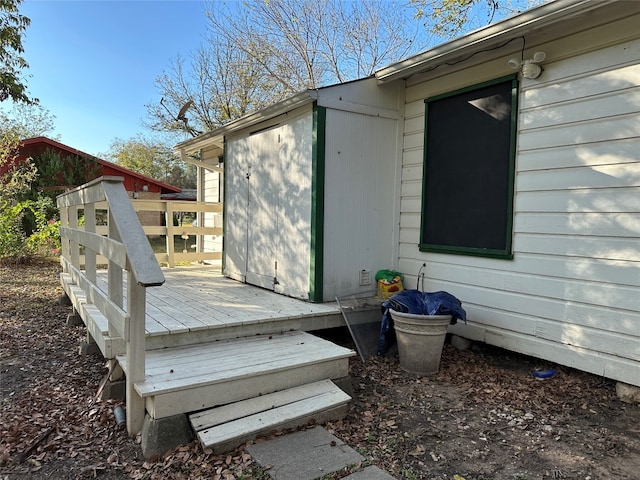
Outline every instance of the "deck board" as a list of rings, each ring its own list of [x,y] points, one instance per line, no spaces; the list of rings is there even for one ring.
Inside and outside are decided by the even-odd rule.
[[[309,419],[340,418],[346,413],[346,404],[352,399],[329,380],[325,380],[277,392],[193,414],[189,416],[192,425],[204,447],[213,447],[217,450],[225,450],[256,436],[259,433],[294,425],[305,425]],[[336,415],[336,410],[343,406],[345,411]]]
[[[243,327],[242,335],[250,334],[252,326],[256,327],[256,333],[264,333],[272,323],[300,320],[304,325],[306,330],[342,325],[342,319],[338,305],[334,303],[316,304],[277,294],[271,291],[239,282],[222,276],[218,269],[206,266],[163,269],[166,280],[163,286],[146,288],[147,306],[145,328],[147,339],[189,334],[193,332],[205,332],[211,338],[215,338],[215,332],[225,330],[228,338],[234,327]],[[107,279],[107,271],[98,271],[98,282],[100,287],[106,291]],[[126,278],[124,278],[124,300],[126,304]],[[158,339],[159,344],[154,344],[154,348],[162,347],[163,341]],[[317,317],[318,325],[313,322]],[[274,326],[274,332],[279,330]]]
[[[291,365],[311,365],[319,361],[327,361],[354,356],[352,351],[303,332],[287,332],[282,334],[272,335],[264,335],[204,344],[191,345],[179,348],[148,351],[146,357],[146,381],[136,384],[136,390],[144,397],[178,391],[187,387],[193,388],[204,385],[211,385],[224,382],[230,379],[247,378],[254,376],[262,371],[269,372],[291,368]],[[119,355],[118,360],[126,373],[127,369],[126,358]]]

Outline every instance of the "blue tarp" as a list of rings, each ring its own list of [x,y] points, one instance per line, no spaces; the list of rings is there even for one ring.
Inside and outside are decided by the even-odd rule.
[[[455,324],[459,320],[466,322],[466,313],[462,307],[460,301],[456,297],[449,293],[444,291],[432,292],[423,292],[416,290],[404,290],[383,302],[382,307],[383,311],[379,341],[378,342],[378,355],[384,356],[395,341],[395,332],[389,331],[393,323],[390,314],[391,309],[405,313],[428,315],[451,315],[452,319],[450,324]]]

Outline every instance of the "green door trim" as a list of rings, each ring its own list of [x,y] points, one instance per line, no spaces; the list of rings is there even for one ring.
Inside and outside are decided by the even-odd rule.
[[[312,116],[312,188],[311,211],[311,228],[309,300],[317,303],[323,301],[323,276],[324,254],[324,200],[325,178],[325,150],[326,128],[326,108],[318,106],[314,101]]]

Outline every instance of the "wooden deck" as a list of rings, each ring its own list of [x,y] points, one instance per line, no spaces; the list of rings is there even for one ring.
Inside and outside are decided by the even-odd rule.
[[[311,331],[345,325],[338,304],[315,304],[277,294],[273,292],[223,277],[214,267],[184,267],[164,270],[166,281],[163,286],[148,290],[146,327],[147,343],[153,343],[153,337],[176,336],[188,332],[211,332],[217,339],[291,330]]]
[[[283,332],[291,330],[312,331],[346,325],[337,303],[315,304],[281,295],[224,277],[216,266],[188,266],[162,270],[167,281],[161,286],[148,289],[145,327],[146,337],[145,342],[146,350],[184,345],[253,335]],[[98,272],[98,285],[106,290],[107,279],[106,270]],[[123,298],[126,303],[126,279]]]
[[[147,289],[145,323],[145,380],[136,381],[133,386],[149,417],[156,420],[188,413],[200,442],[218,452],[230,449],[261,432],[304,424],[311,420],[324,421],[343,417],[350,397],[334,384],[348,378],[348,362],[355,352],[312,335],[307,332],[345,325],[338,303],[315,304],[287,297],[223,277],[216,267],[197,266],[162,270],[166,280],[163,285]],[[131,372],[125,340],[109,329],[109,321],[88,298],[97,296],[95,292],[87,294],[69,273],[61,273],[61,282],[87,327],[87,331],[105,356],[118,364],[126,377]],[[97,270],[96,288],[107,292],[107,270]],[[128,281],[123,280],[123,304],[127,305]]]
[[[313,304],[224,278],[218,268],[201,266],[162,270],[119,177],[102,177],[57,197],[61,218],[61,283],[77,314],[87,327],[87,343],[94,342],[108,360],[109,370],[108,382],[124,382],[127,432],[131,435],[142,434],[142,448],[145,456],[162,455],[165,451],[190,440],[187,434],[189,418],[201,441],[217,451],[229,448],[270,429],[341,418],[345,413],[349,396],[339,390],[350,391],[348,384],[349,359],[355,352],[313,335],[309,331],[345,325],[338,304]],[[96,209],[105,207],[109,211],[107,228],[98,232]],[[108,270],[98,269],[100,264],[108,264]]]

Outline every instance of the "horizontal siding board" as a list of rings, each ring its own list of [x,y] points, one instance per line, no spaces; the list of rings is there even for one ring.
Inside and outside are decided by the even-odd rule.
[[[419,180],[404,180],[402,183],[402,197],[406,196],[419,197],[421,198],[422,192],[422,181],[418,179]]]
[[[627,164],[594,166],[590,167],[563,168],[550,171],[539,171],[519,172],[516,178],[516,188],[517,192],[577,189],[591,189],[627,187],[640,187],[640,162]]]
[[[640,114],[623,115],[607,118],[605,122],[601,119],[595,120],[555,125],[547,127],[521,131],[518,137],[518,147],[519,151],[535,149],[548,148],[569,145],[573,146],[606,141],[640,137]]]
[[[635,65],[640,55],[640,38],[625,38],[615,41],[616,37],[621,38],[612,29],[619,30],[623,36],[627,36],[623,30],[635,24],[630,31],[637,30],[637,25],[640,20],[639,16],[635,15],[616,24],[616,26],[607,25],[603,28],[609,32],[603,33],[601,29],[587,30],[577,35],[563,39],[562,44],[551,44],[547,50],[547,61],[543,62],[544,68],[544,77],[539,78],[541,82],[535,83],[530,96],[524,98],[532,103],[535,89],[541,87],[553,89],[555,85],[575,82],[579,82],[583,78],[592,78],[596,81],[604,80],[604,84],[594,89],[605,88],[610,90],[612,85],[620,88],[624,88],[633,82],[637,83],[634,70],[630,76],[626,70],[619,74],[621,69]],[[588,47],[598,34],[604,34],[611,38],[613,43],[596,50]]]
[[[420,229],[418,228],[407,228],[401,230],[399,238],[400,244],[400,251],[404,251],[408,250],[411,252],[418,253],[418,245],[419,241]],[[402,263],[403,258],[404,257],[400,256],[399,261]],[[419,264],[422,265],[422,262]]]
[[[422,119],[424,118],[424,112],[425,110],[424,101],[415,101],[406,103],[405,110],[404,114],[406,120],[411,118],[418,117]]]
[[[416,117],[406,118],[404,124],[404,130],[405,134],[414,133],[421,133],[424,129],[424,125],[425,123],[423,114],[422,116]]]
[[[522,234],[515,235],[513,248],[516,253],[533,253],[563,256],[593,258],[607,260],[617,260],[631,262],[640,262],[640,250],[638,246],[638,238],[590,237],[574,237],[539,234]]]
[[[515,208],[517,212],[565,212],[570,213],[583,212],[609,212],[613,213],[626,212],[640,212],[640,197],[637,187],[601,189],[596,191],[589,189],[546,191],[542,193],[537,191],[518,192],[515,201]]]
[[[401,228],[420,228],[421,222],[421,215],[414,213],[402,212],[400,219]]]
[[[406,149],[403,154],[403,168],[416,165],[422,166],[424,156],[422,147],[418,148]]]
[[[418,164],[410,165],[405,165],[402,169],[402,181],[411,181],[418,178],[422,178],[423,167],[422,163]]]
[[[623,92],[627,89],[637,88],[637,80],[640,75],[640,66],[636,62],[626,65],[621,65],[613,71],[607,69],[592,72],[576,77],[567,77],[555,80],[550,84],[546,83],[537,87],[525,90],[522,94],[524,108],[521,110],[528,113],[530,109],[537,109],[558,103],[575,102],[593,96],[599,96],[614,92]],[[567,66],[565,62],[560,69],[554,69],[566,75]],[[545,77],[555,72],[546,68]],[[608,52],[604,51],[603,56]]]
[[[640,213],[609,213],[592,212],[588,213],[571,213],[567,214],[561,213],[516,213],[514,224],[514,233],[545,233],[563,235],[591,236],[640,237]]]
[[[600,119],[604,116],[616,116],[633,114],[640,111],[640,86],[612,92],[582,99],[560,102],[522,110],[519,119],[520,128],[524,131],[529,129],[549,127],[561,124],[570,124]]]
[[[618,356],[631,360],[640,361],[640,337],[626,333],[612,333],[604,329],[600,325],[588,326],[572,323],[568,321],[560,322],[540,317],[483,307],[474,306],[467,309],[469,318],[477,318],[482,320],[482,324],[487,327],[543,339],[560,342],[565,345],[573,346]],[[464,333],[464,324],[456,329],[459,333]]]
[[[484,271],[508,272],[525,275],[531,275],[544,276],[562,280],[567,279],[579,281],[589,279],[596,282],[633,287],[640,287],[640,275],[638,271],[640,265],[624,261],[609,261],[590,258],[582,258],[528,254],[519,254],[511,261],[507,263],[479,257],[462,258],[458,256],[437,255],[426,259],[427,266],[425,272],[427,279],[443,280],[443,273],[453,269],[459,269],[475,271],[481,276]],[[398,266],[405,272],[417,273],[422,263],[410,258],[403,258]],[[410,240],[410,229],[405,231]]]
[[[459,279],[464,278],[464,285],[489,290],[483,294],[497,305],[497,298],[504,293],[523,295],[530,295],[541,299],[571,302],[632,312],[637,309],[640,296],[640,287],[623,285],[605,282],[597,278],[590,280],[584,278],[572,279],[550,276],[548,272],[534,274],[525,270],[518,272],[440,263],[428,263],[426,270],[426,275],[430,281],[437,279],[439,283],[453,284],[460,282],[459,288],[463,288]],[[517,307],[514,311],[526,312]],[[640,320],[640,313],[636,313],[636,317]],[[474,301],[474,303],[483,304],[482,301]],[[504,309],[502,305],[498,307]]]
[[[614,141],[610,140],[578,146],[572,146],[564,145],[559,147],[536,150],[523,151],[518,154],[518,172],[554,169],[562,167],[581,167],[629,163],[634,163],[640,161],[640,138],[634,137]]]
[[[640,339],[634,327],[640,319],[637,313],[590,306],[584,304],[563,302],[554,299],[538,298],[529,295],[506,292],[497,299],[491,290],[467,285],[463,286],[441,282],[445,290],[454,292],[457,297],[461,299],[463,307],[467,313],[467,325],[480,325],[487,328],[494,328],[509,332],[529,335],[533,337],[545,335],[551,340],[550,333],[554,328],[557,334],[564,327],[571,332],[573,345],[587,345],[586,340],[576,340],[577,332],[583,332],[587,335],[600,335],[609,334],[611,339],[625,337],[638,343]],[[640,360],[638,346],[630,351],[620,352],[623,357]],[[617,341],[607,346],[602,345],[598,348],[610,348],[612,353],[616,353]],[[561,342],[562,336],[557,335],[556,340]]]
[[[423,147],[424,141],[423,134],[423,130],[416,132],[411,132],[405,133],[404,137],[403,146],[404,149],[421,148]]]
[[[401,208],[403,212],[408,213],[413,213],[420,214],[422,202],[420,197],[413,196],[415,197],[403,197],[401,204]]]

